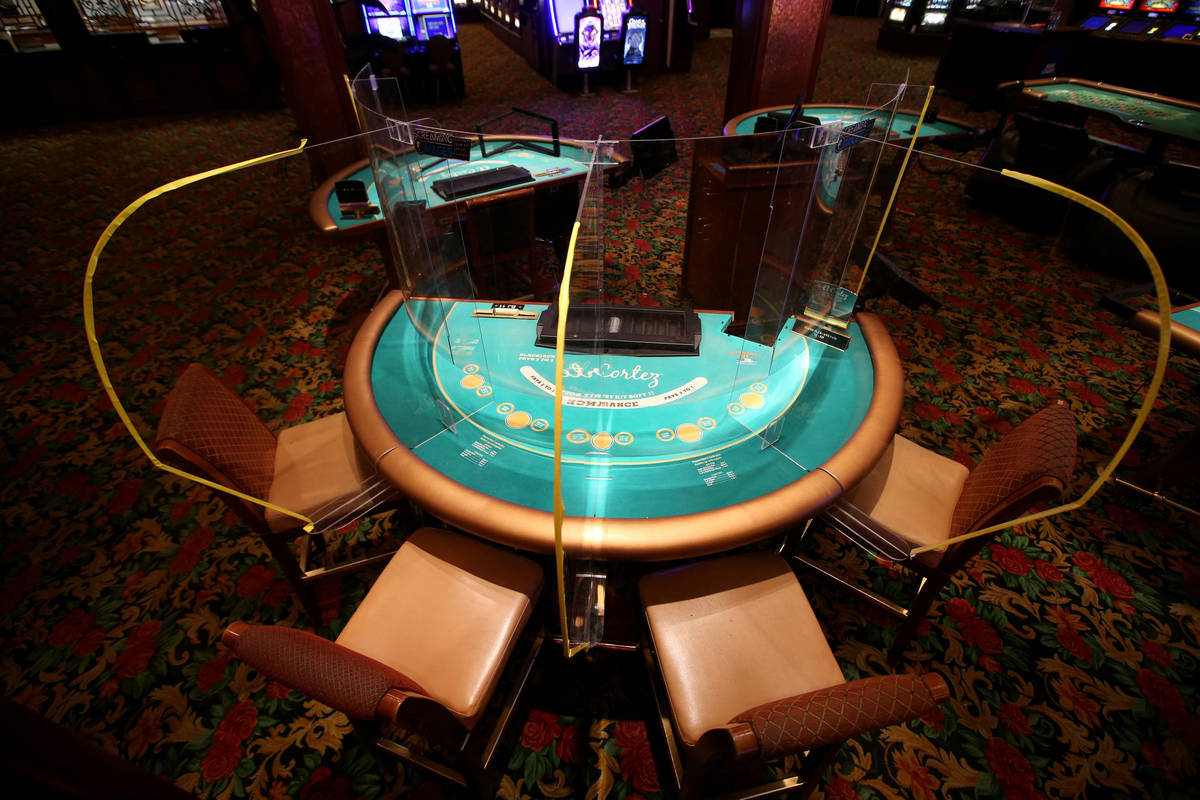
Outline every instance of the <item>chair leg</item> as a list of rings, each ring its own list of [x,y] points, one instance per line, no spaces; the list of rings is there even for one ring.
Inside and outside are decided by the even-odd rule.
[[[383,735],[377,729],[376,725],[352,721],[355,730],[369,745],[373,755],[385,754],[422,769],[461,787],[469,787],[471,782],[467,774],[451,767],[429,758]],[[379,762],[384,767],[389,766],[381,758]]]
[[[820,748],[816,748],[808,753],[805,757],[802,769],[802,781],[798,789],[785,795],[791,800],[803,800],[811,795],[827,771],[844,742],[835,742]]]
[[[919,625],[926,617],[931,606],[938,598],[949,580],[947,576],[927,577],[910,606],[893,643],[889,649],[887,659],[889,666],[895,666],[914,636]]]
[[[808,518],[798,531],[794,528],[789,529],[783,537],[777,550],[778,554],[787,558],[794,554],[803,542],[814,523],[814,518]]]
[[[291,584],[308,616],[313,627],[319,627],[324,618],[312,586],[304,580],[300,566],[292,552],[289,539],[285,536],[264,536],[263,540],[282,571],[286,580]]]

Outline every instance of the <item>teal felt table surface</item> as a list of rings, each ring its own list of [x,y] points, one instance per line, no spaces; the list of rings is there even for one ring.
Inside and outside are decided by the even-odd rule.
[[[431,188],[434,181],[461,176],[493,168],[511,165],[526,168],[534,178],[534,182],[519,185],[535,187],[550,181],[581,177],[588,172],[591,152],[580,145],[560,141],[560,153],[557,157],[523,147],[513,148],[491,156],[492,150],[505,142],[488,142],[489,157],[482,157],[478,142],[472,146],[471,159],[466,161],[440,159],[432,156],[414,155],[413,162],[418,166],[405,186],[401,185],[397,167],[399,159],[386,162],[384,171],[385,189],[394,199],[403,194],[425,202],[427,208],[435,209],[449,204]],[[330,218],[339,230],[380,222],[382,214],[358,219],[342,217],[336,194],[329,185],[324,202]],[[364,181],[370,204],[381,207],[378,188],[369,165],[365,164],[340,179]],[[551,170],[563,170],[553,175],[540,175]],[[552,143],[548,140],[538,144],[549,148]]]
[[[1044,95],[1047,102],[1058,102],[1093,111],[1102,112],[1149,134],[1160,133],[1200,143],[1200,107],[1181,102],[1171,102],[1169,98],[1148,97],[1143,93],[1110,86],[1099,86],[1070,81],[1032,85],[1029,90]]]
[[[786,329],[773,349],[724,333],[729,315],[703,313],[700,355],[659,357],[568,353],[564,361],[563,479],[566,514],[591,517],[648,518],[687,514],[725,507],[780,488],[818,468],[845,444],[865,417],[873,395],[872,357],[855,325],[848,350],[840,353]],[[535,344],[536,320],[475,317],[472,312],[489,304],[411,299],[396,311],[376,343],[369,377],[377,409],[400,442],[429,466],[457,482],[513,504],[546,511],[552,510],[553,487],[555,351]]]
[[[850,123],[862,119],[867,109],[863,107],[856,107],[805,105],[802,112],[806,115],[818,118],[824,126],[832,122]],[[947,119],[923,123],[918,139],[970,133],[972,129],[962,124]],[[910,137],[918,118],[917,114],[898,112],[893,119],[889,139]],[[758,115],[750,115],[738,120],[733,130],[726,129],[726,134],[753,134]],[[790,111],[788,106],[771,110],[778,111]]]
[[[1175,311],[1171,316],[1172,321],[1196,331],[1200,332],[1200,306],[1191,306],[1189,307]]]

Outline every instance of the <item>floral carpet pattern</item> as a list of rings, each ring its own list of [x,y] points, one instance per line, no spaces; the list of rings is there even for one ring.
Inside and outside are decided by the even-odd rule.
[[[250,112],[134,120],[32,131],[0,138],[0,165],[11,215],[0,254],[0,316],[7,344],[0,366],[8,413],[1,437],[0,685],[7,697],[200,798],[450,798],[455,792],[415,770],[375,760],[344,717],[233,660],[218,638],[234,619],[306,627],[304,613],[262,546],[206,491],[153,469],[114,414],[86,351],[79,294],[89,252],[110,219],[138,194],[186,174],[295,145],[299,137],[286,112]],[[1085,508],[1002,532],[948,587],[905,654],[901,669],[939,672],[951,687],[951,699],[927,718],[858,737],[841,749],[818,795],[830,798],[1194,798],[1200,765],[1200,540],[1196,519],[1129,491],[1108,485]],[[312,182],[302,158],[223,177],[153,202],[120,230],[105,253],[96,283],[98,334],[112,378],[139,432],[151,436],[167,389],[190,360],[201,360],[248,401],[274,430],[341,409],[340,372],[351,337],[383,286],[380,254],[371,243],[322,240],[305,213]],[[902,433],[950,457],[972,464],[998,436],[1048,401],[1065,401],[1080,421],[1080,460],[1071,496],[1078,496],[1122,441],[1154,355],[1153,345],[1097,303],[1127,280],[1075,264],[1064,239],[1025,232],[966,200],[964,174],[929,155],[911,168],[883,249],[942,303],[913,309],[887,297],[872,301],[896,340],[907,375]],[[551,652],[539,661],[523,714],[501,759],[498,798],[656,798],[668,784],[641,656],[611,653],[564,661]],[[436,110],[443,125],[464,125],[512,102],[560,117],[569,136],[632,131],[660,113],[671,113],[681,136],[719,128],[728,42],[698,42],[692,74],[646,79],[639,94],[574,99],[525,69],[480,26],[462,25],[469,98]],[[682,157],[648,196],[635,181],[622,197],[638,210],[638,228],[612,234],[613,292],[642,303],[679,303],[678,243],[685,226],[689,160]],[[882,674],[895,625],[872,609],[805,577],[805,586],[847,678]],[[1148,427],[1121,470],[1148,464],[1197,422],[1198,364],[1176,354]],[[903,575],[816,530],[803,543],[812,554],[883,590],[902,589]],[[822,70],[817,99],[853,103],[866,93],[857,76],[897,65],[870,50],[870,67]],[[367,575],[322,584],[327,615],[317,632],[335,637],[370,582]],[[874,21],[834,19],[826,56],[856,49]],[[352,532],[350,538],[396,534],[386,519]],[[914,76],[934,62],[912,58]]]

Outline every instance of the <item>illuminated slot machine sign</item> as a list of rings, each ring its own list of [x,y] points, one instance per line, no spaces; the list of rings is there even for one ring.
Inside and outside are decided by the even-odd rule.
[[[1175,13],[1180,4],[1179,0],[1142,0],[1138,10],[1153,17],[1157,17],[1164,14],[1171,14]]]
[[[935,30],[944,27],[947,23],[951,5],[951,0],[928,0],[919,25],[922,30]]]
[[[379,34],[400,41],[410,38],[414,35],[414,31],[411,18],[404,0],[380,0],[379,6],[362,6],[366,26],[369,33]]]
[[[599,67],[603,17],[596,9],[587,8],[576,14],[574,22],[575,38],[578,50],[577,61],[577,67],[581,70],[590,70]]]
[[[584,0],[550,0],[550,17],[555,40],[560,44],[569,44],[575,41],[575,17],[586,9]],[[597,11],[601,18],[601,41],[619,40],[622,33],[622,20],[629,6],[628,0],[599,0],[598,6],[587,9]]]
[[[425,41],[434,36],[439,35],[449,38],[456,38],[457,30],[449,0],[408,0],[414,24],[415,33],[418,40]]]
[[[637,66],[643,64],[648,20],[647,15],[639,10],[633,9],[624,15],[621,40],[622,64],[627,67]]]

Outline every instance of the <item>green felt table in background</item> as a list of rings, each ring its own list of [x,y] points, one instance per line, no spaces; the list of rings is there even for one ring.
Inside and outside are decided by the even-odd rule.
[[[1200,109],[1146,97],[1140,94],[1121,91],[1118,87],[1105,87],[1089,86],[1071,82],[1032,86],[1036,91],[1046,95],[1046,100],[1107,113],[1148,132],[1158,131],[1178,137],[1200,142]]]
[[[473,144],[470,161],[457,161],[443,160],[430,156],[419,156],[421,166],[432,165],[420,173],[412,186],[420,200],[424,200],[427,208],[434,209],[449,204],[430,187],[433,181],[460,176],[501,166],[513,165],[525,168],[534,176],[534,182],[522,185],[535,187],[539,183],[577,175],[582,176],[588,171],[591,152],[576,144],[560,142],[560,156],[557,157],[522,147],[513,149],[485,158],[481,157],[479,143]],[[377,222],[383,217],[378,215],[358,219],[342,217],[336,194],[331,191],[326,202],[329,214],[339,230]],[[361,180],[366,185],[369,203],[380,206],[378,191],[369,164],[346,176],[344,180]],[[558,169],[566,171],[550,176],[540,176],[539,173]],[[488,144],[489,153],[504,142]],[[547,141],[542,146],[549,147],[551,142]]]

